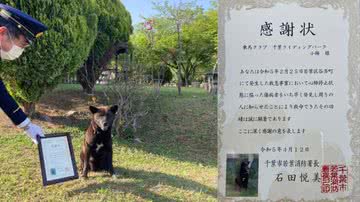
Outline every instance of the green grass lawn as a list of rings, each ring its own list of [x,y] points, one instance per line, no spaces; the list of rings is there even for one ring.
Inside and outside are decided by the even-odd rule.
[[[238,188],[234,182],[227,182],[226,185],[226,196],[229,197],[254,197],[258,196],[257,188],[256,190],[255,188],[250,186],[248,189],[242,189]],[[252,180],[249,180],[249,182],[250,184]]]
[[[37,146],[32,144],[28,138],[18,130],[1,129],[0,142],[0,201],[216,201],[216,189],[217,169],[216,156],[217,152],[216,133],[217,129],[216,108],[216,98],[207,94],[203,89],[189,88],[183,88],[183,96],[177,96],[175,88],[162,88],[158,102],[151,104],[151,113],[142,120],[142,127],[136,134],[144,143],[138,143],[118,137],[114,137],[114,167],[119,176],[116,180],[103,173],[90,173],[88,180],[81,179],[46,187],[42,187],[39,162],[38,157]],[[77,163],[79,165],[79,158],[80,148],[88,120],[83,120],[72,120],[59,124],[55,123],[55,127],[43,127],[47,133],[60,132],[71,132]],[[81,88],[77,85],[61,85],[54,91],[44,96],[40,103],[40,107],[56,108],[46,99],[61,99],[62,95],[69,93],[74,95],[81,94]],[[87,103],[85,99],[74,98],[73,102]]]

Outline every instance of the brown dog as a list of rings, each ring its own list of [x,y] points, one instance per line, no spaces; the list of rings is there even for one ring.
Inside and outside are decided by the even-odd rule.
[[[82,145],[82,149],[80,155],[80,170],[82,174],[82,177],[87,178],[89,170],[94,171],[108,171],[112,177],[114,174],[114,170],[112,162],[112,154],[113,156],[112,145],[111,130],[113,122],[115,118],[118,107],[119,106],[115,105],[111,107],[107,107],[97,108],[93,106],[88,107],[93,115],[90,125],[87,130],[85,134],[84,141]]]

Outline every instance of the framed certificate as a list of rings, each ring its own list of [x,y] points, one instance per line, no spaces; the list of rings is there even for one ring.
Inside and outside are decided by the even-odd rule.
[[[78,179],[78,174],[72,145],[71,140],[70,134],[65,133],[63,134],[48,134],[44,137],[38,137],[38,143],[39,156],[41,167],[41,171],[43,183],[43,186],[59,183],[71,180]]]

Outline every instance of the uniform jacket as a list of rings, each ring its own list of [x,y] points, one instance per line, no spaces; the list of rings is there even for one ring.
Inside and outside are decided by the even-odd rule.
[[[23,122],[27,119],[27,117],[23,111],[11,96],[8,92],[2,80],[0,78],[0,107],[7,115],[12,121],[15,125],[18,125]]]

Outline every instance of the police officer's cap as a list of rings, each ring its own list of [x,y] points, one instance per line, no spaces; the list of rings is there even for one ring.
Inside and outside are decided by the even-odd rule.
[[[30,43],[43,34],[43,32],[47,30],[49,28],[37,20],[26,14],[21,11],[7,5],[1,4],[0,5],[0,17],[1,17],[6,21],[12,24],[20,30],[28,41]]]

